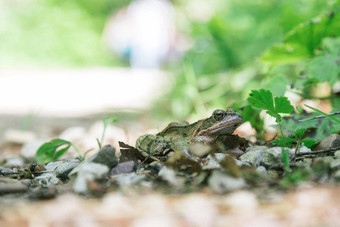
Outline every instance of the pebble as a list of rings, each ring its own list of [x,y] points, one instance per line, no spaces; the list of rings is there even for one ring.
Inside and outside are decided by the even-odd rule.
[[[64,178],[68,176],[68,175],[74,168],[80,164],[80,160],[78,159],[66,159],[64,160],[53,162],[48,163],[45,167],[47,171],[53,171],[56,175],[56,176],[60,178]]]
[[[102,147],[99,152],[88,158],[87,162],[92,162],[102,164],[107,166],[110,168],[115,167],[118,163],[118,159],[115,154],[115,148],[110,145],[105,145],[107,146]]]
[[[327,149],[331,148],[338,147],[340,146],[340,135],[336,134],[331,134],[331,135],[327,137],[320,141],[320,142],[316,149],[318,150]]]
[[[145,177],[146,176],[142,174],[130,173],[128,174],[121,174],[117,179],[117,183],[120,185],[127,186],[134,185],[142,181]]]
[[[39,140],[35,140],[25,143],[21,149],[21,155],[27,159],[29,159],[31,160],[35,158],[35,155],[37,151],[40,147],[40,146],[44,144],[44,142]]]
[[[26,192],[28,189],[28,187],[20,182],[20,181],[14,179],[8,178],[0,178],[0,194],[5,193],[11,193]]]
[[[162,179],[166,181],[170,184],[176,186],[182,186],[184,184],[185,180],[186,179],[176,176],[176,172],[170,167],[163,166],[165,167],[162,167],[158,174]]]
[[[256,168],[256,172],[260,174],[261,175],[266,175],[267,173],[267,169],[263,166],[259,166]]]
[[[259,166],[262,158],[263,152],[268,149],[266,146],[255,146],[247,148],[245,154],[241,155],[239,159],[242,161],[247,162],[255,166]]]
[[[208,181],[209,185],[213,191],[219,193],[223,193],[239,189],[246,187],[246,183],[244,179],[242,178],[238,178],[232,177],[220,171],[216,171],[218,170],[214,171],[212,175],[209,179]]]
[[[24,165],[24,161],[22,157],[18,156],[12,156],[14,157],[7,158],[6,161],[5,166],[8,167],[19,167]]]
[[[335,158],[340,158],[340,150],[339,150],[335,152],[334,155]]]
[[[43,173],[43,174],[35,178],[34,178],[33,182],[41,186],[46,187],[51,187],[59,183],[60,181],[56,176],[54,173]]]
[[[222,166],[218,163],[221,161],[225,158],[227,154],[219,153],[215,153],[215,158],[210,155],[209,155],[206,157],[207,163],[203,168],[204,169],[217,169],[221,167]]]
[[[111,169],[110,173],[111,177],[112,175],[116,175],[124,173],[129,173],[133,171],[134,167],[134,161],[128,161],[126,162],[120,163],[115,167]]]
[[[77,193],[87,193],[89,189],[87,183],[88,181],[92,181],[96,179],[101,179],[105,177],[108,173],[109,172],[109,168],[105,165],[97,163],[91,162],[85,162],[78,166],[79,167],[78,169],[76,178],[73,185],[73,190]],[[74,175],[73,171],[68,175],[71,177]]]

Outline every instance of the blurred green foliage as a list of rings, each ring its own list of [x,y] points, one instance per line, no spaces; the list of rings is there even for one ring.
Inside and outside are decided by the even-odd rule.
[[[191,38],[191,47],[184,57],[184,65],[182,69],[177,69],[177,75],[175,79],[172,92],[157,104],[158,109],[161,106],[165,113],[171,112],[176,119],[185,118],[189,115],[198,118],[207,115],[202,110],[208,111],[212,108],[221,108],[230,107],[246,109],[244,117],[246,121],[251,121],[256,129],[261,129],[254,117],[259,118],[250,111],[245,100],[251,90],[264,88],[269,90],[276,96],[282,96],[290,86],[301,89],[301,92],[295,92],[308,94],[308,85],[322,81],[330,81],[332,85],[338,80],[339,72],[338,65],[339,52],[335,51],[338,44],[336,37],[340,35],[340,24],[337,2],[330,0],[279,0],[275,1],[261,0],[227,1],[215,0],[210,2],[215,12],[207,21],[193,20],[185,9],[187,2],[179,1],[181,17],[182,31]],[[195,78],[188,79],[188,73]],[[307,77],[301,80],[303,74]]]
[[[112,55],[104,45],[101,39],[104,25],[106,21],[113,11],[129,3],[127,0],[103,0],[99,1],[91,0],[64,1],[54,0],[29,0],[25,1],[13,0],[6,0],[1,3],[0,14],[0,66],[51,66],[55,67],[62,66],[98,66],[123,64],[120,60]]]
[[[181,120],[190,116],[196,119],[207,115],[212,109],[231,107],[241,109],[245,120],[249,120],[257,131],[263,130],[263,124],[258,112],[247,104],[246,99],[251,90],[264,88],[271,91],[274,96],[281,96],[289,89],[305,97],[310,97],[310,90],[319,82],[327,81],[332,85],[339,81],[340,31],[340,1],[332,0],[215,0],[208,1],[200,0],[173,0],[176,12],[178,32],[185,38],[188,49],[180,61],[167,67],[175,74],[171,92],[159,100],[153,113],[163,120],[170,115],[173,119]],[[51,66],[55,67],[84,66],[110,66],[126,64],[111,53],[102,41],[102,35],[105,24],[114,11],[118,11],[129,4],[132,0],[104,0],[100,1],[90,0],[64,1],[56,0],[3,0],[0,11],[0,66]],[[334,95],[330,97],[334,110],[340,109],[340,100]]]

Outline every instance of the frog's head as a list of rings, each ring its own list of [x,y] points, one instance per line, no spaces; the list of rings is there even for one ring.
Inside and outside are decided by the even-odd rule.
[[[243,117],[237,114],[236,113],[233,109],[229,109],[226,111],[219,109],[218,109],[213,112],[212,116],[206,119],[202,124],[198,132],[198,136],[217,135],[228,135],[232,134],[237,127],[242,123],[243,119]]]

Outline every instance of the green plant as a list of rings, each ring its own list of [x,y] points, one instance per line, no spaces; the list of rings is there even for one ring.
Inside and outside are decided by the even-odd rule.
[[[247,100],[250,105],[255,108],[266,110],[266,113],[275,118],[280,128],[281,138],[283,142],[282,151],[282,157],[285,168],[287,171],[289,168],[289,154],[285,147],[287,139],[284,134],[282,128],[281,122],[282,118],[279,114],[286,113],[290,113],[295,109],[290,103],[287,97],[273,97],[272,93],[268,90],[261,89],[259,90],[252,90]]]
[[[103,141],[105,136],[106,130],[109,124],[118,122],[118,118],[112,117],[110,118],[106,118],[108,119],[103,120],[104,128],[102,134],[101,140],[99,142],[98,138],[96,139],[99,147],[99,149],[101,149]]]
[[[66,153],[71,146],[74,148],[81,158],[83,158],[83,155],[79,152],[78,148],[68,141],[60,139],[54,139],[49,142],[45,143],[41,146],[40,147],[36,153],[35,158],[38,163],[45,163],[57,160],[59,158],[65,153]]]

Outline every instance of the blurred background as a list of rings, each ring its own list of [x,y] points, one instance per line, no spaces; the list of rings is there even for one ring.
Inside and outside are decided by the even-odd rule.
[[[298,75],[299,67],[295,65],[282,65],[270,67],[259,59],[274,44],[283,41],[286,34],[295,27],[326,12],[334,1],[320,0],[209,0],[134,0],[84,0],[70,1],[48,0],[0,0],[0,136],[13,143],[25,143],[33,139],[57,136],[72,140],[83,137],[90,130],[96,131],[91,137],[99,137],[102,125],[96,128],[97,121],[109,117],[120,119],[107,135],[133,144],[136,136],[152,128],[160,130],[171,121],[180,121],[186,119],[192,121],[209,116],[213,109],[232,106],[236,109],[245,105],[250,89],[268,88],[276,95],[286,95],[293,99],[295,94],[287,94],[286,89]],[[73,137],[63,131],[70,128],[79,134]],[[25,141],[18,141],[23,138],[22,131],[31,133]]]

